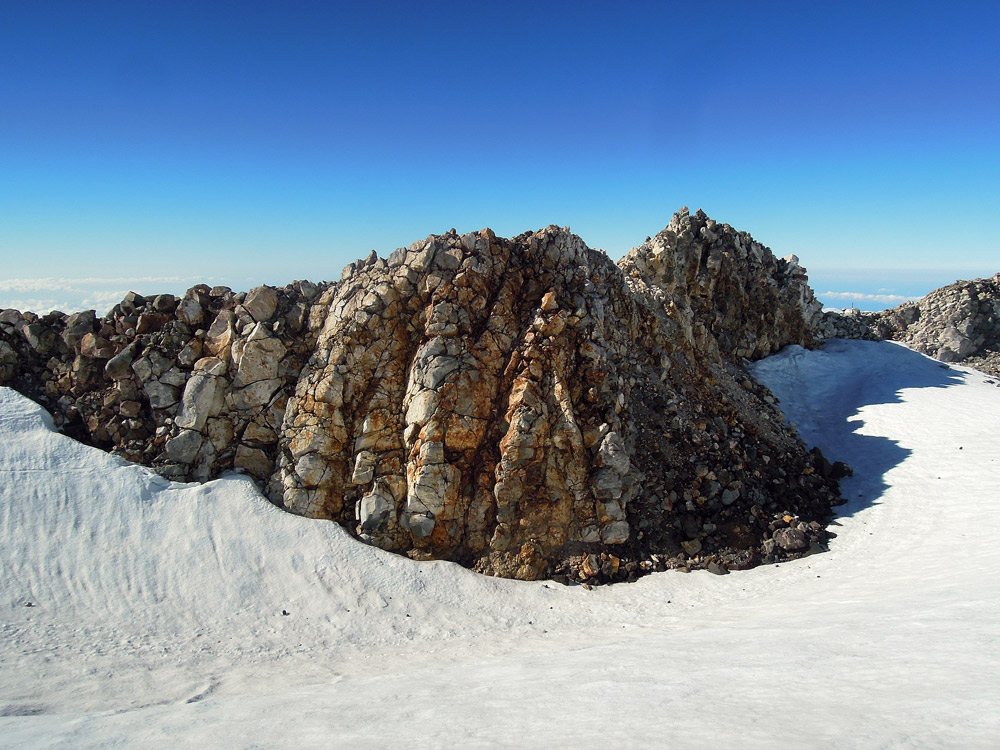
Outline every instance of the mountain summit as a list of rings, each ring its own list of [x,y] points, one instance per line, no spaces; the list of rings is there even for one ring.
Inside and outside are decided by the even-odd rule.
[[[795,256],[781,260],[747,234],[683,208],[664,230],[632,251],[617,265],[565,228],[553,226],[506,240],[489,231],[431,236],[383,259],[374,254],[345,268],[339,283],[254,289],[241,295],[224,288],[193,287],[182,299],[130,295],[103,320],[91,313],[39,317],[5,310],[0,316],[3,381],[46,404],[67,433],[152,466],[171,479],[207,479],[234,469],[253,475],[273,502],[297,514],[334,520],[371,544],[419,559],[452,559],[489,574],[528,579],[552,576],[587,581],[624,580],[663,567],[706,567],[720,573],[823,549],[831,506],[839,502],[836,478],[846,470],[807,448],[785,422],[770,393],[749,377],[740,364],[792,344],[814,346],[822,314]]]

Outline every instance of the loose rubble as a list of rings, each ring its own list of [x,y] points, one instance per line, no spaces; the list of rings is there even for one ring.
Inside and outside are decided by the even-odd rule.
[[[169,294],[146,298],[131,292],[102,319],[92,311],[67,315],[56,311],[43,316],[11,310],[0,311],[0,384],[12,386],[50,408],[55,422],[65,433],[134,461],[150,465],[167,478],[204,481],[237,468],[264,482],[270,475],[285,404],[295,387],[300,369],[312,351],[320,321],[309,323],[312,304],[328,286],[297,282],[285,288],[260,287],[238,295],[225,287],[194,286],[180,300]]]
[[[657,569],[707,569],[720,573],[824,550],[831,507],[839,502],[837,481],[850,470],[808,449],[785,423],[772,395],[749,377],[740,364],[793,343],[811,347],[824,318],[795,256],[780,260],[746,234],[684,209],[659,233],[616,264],[564,228],[552,226],[505,240],[489,231],[431,236],[383,259],[374,253],[346,268],[339,282],[261,288],[237,294],[224,287],[195,286],[182,297],[129,295],[107,315],[0,312],[0,384],[10,385],[47,406],[64,432],[180,480],[205,480],[235,469],[254,477],[274,503],[298,514],[334,520],[371,544],[419,559],[450,559],[495,576],[595,583],[630,580]]]

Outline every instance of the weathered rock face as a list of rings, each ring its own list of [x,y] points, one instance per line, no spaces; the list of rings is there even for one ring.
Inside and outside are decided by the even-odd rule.
[[[688,342],[700,351],[733,359],[756,359],[778,351],[781,347],[793,343],[806,346],[814,344],[814,329],[822,319],[822,308],[808,285],[805,271],[794,254],[780,260],[748,234],[711,220],[700,209],[693,217],[682,209],[663,231],[631,251],[619,264],[636,287],[658,303],[668,305],[671,317],[677,319]]]
[[[298,372],[312,351],[322,316],[310,327],[309,313],[324,287],[298,282],[283,289],[261,287],[239,295],[224,287],[195,286],[179,300],[168,294],[147,299],[131,293],[104,318],[99,320],[92,311],[65,316],[57,312],[42,317],[10,310],[0,312],[0,384],[13,386],[49,407],[64,432],[133,460],[149,464],[170,478],[206,480],[228,470],[241,469],[263,481],[271,474],[285,403],[297,384]]]
[[[934,291],[917,302],[909,302],[892,309],[878,312],[863,312],[855,310],[827,311],[816,331],[824,338],[834,337],[897,340],[920,352],[944,362],[955,362],[973,366],[995,375],[1000,375],[1000,273],[991,278],[957,282]]]
[[[450,558],[490,574],[530,579],[551,575],[587,580],[620,580],[665,567],[709,567],[719,572],[820,549],[840,472],[816,452],[809,453],[783,421],[768,391],[752,382],[734,360],[768,353],[787,343],[810,344],[818,307],[795,260],[779,261],[748,235],[684,210],[658,235],[616,265],[566,230],[554,226],[507,240],[484,231],[430,237],[381,260],[374,254],[346,269],[339,284],[254,290],[244,296],[196,287],[179,301],[127,299],[107,318],[0,314],[0,361],[6,381],[51,405],[67,429],[177,478],[207,478],[236,467],[258,478],[273,501],[296,513],[335,520],[374,545],[418,558]]]

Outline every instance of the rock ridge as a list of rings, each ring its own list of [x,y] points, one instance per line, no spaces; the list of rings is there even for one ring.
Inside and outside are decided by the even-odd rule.
[[[380,259],[376,253],[348,266],[336,283],[260,287],[239,295],[226,288],[193,287],[182,298],[129,295],[106,316],[0,312],[0,381],[45,404],[67,433],[182,480],[204,480],[236,468],[254,477],[274,503],[296,513],[336,521],[371,544],[419,559],[451,559],[490,575],[598,582],[632,579],[654,569],[699,567],[721,573],[824,549],[831,506],[838,503],[837,479],[847,470],[806,447],[785,423],[772,395],[748,376],[740,363],[792,344],[814,346],[823,316],[795,256],[781,260],[747,234],[682,208],[664,230],[615,263],[565,228],[551,226],[506,240],[490,231],[433,235]]]
[[[816,332],[823,338],[834,337],[900,341],[915,350],[946,363],[958,363],[974,367],[1000,378],[1000,272],[992,277],[958,281],[933,291],[918,301],[910,302],[883,311],[871,312],[856,310],[826,310]]]

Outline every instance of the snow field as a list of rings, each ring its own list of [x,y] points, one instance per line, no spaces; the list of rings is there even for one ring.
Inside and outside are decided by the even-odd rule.
[[[0,391],[0,747],[602,747],[1000,747],[1000,515],[997,511],[1000,388],[983,374],[938,363],[892,343],[833,341],[815,353],[792,347],[753,366],[754,374],[777,394],[786,417],[830,458],[853,465],[830,553],[717,578],[706,572],[653,574],[634,584],[593,589],[485,578],[448,563],[415,563],[356,542],[335,524],[294,517],[268,504],[248,480],[234,476],[201,485],[178,485],[53,432],[43,410],[8,389]]]

